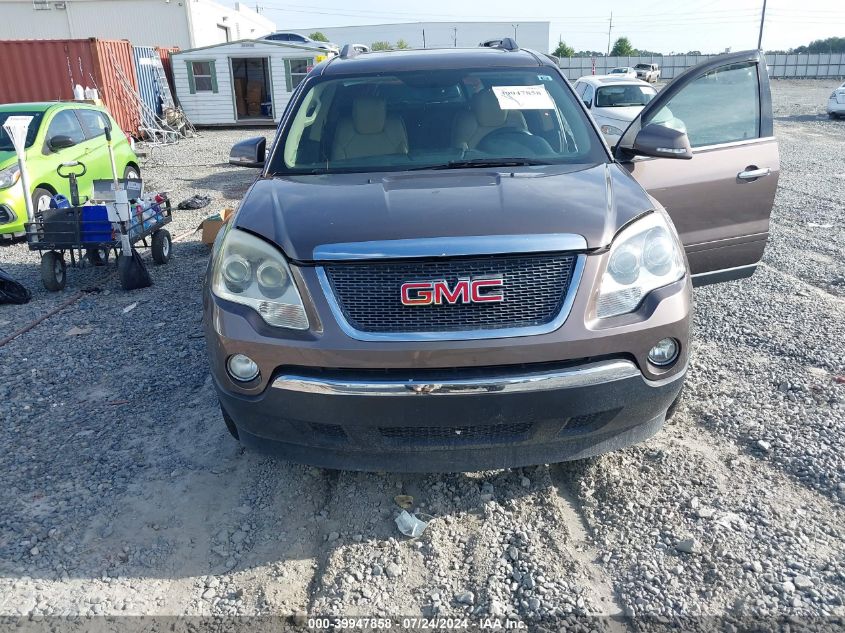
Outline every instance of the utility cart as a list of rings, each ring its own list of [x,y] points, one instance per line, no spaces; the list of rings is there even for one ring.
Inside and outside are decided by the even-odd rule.
[[[109,255],[113,252],[118,260],[118,270],[122,287],[126,289],[134,288],[127,267],[120,265],[123,257],[117,257],[126,244],[151,249],[153,260],[158,264],[166,264],[170,258],[172,241],[169,232],[164,227],[172,221],[171,203],[165,195],[159,194],[152,198],[141,199],[142,187],[137,186],[138,199],[129,206],[130,220],[122,222],[114,222],[114,213],[109,209],[110,201],[79,206],[76,178],[85,174],[85,165],[80,162],[62,164],[58,169],[60,175],[70,179],[72,204],[36,212],[33,221],[25,224],[26,236],[29,250],[41,252],[40,272],[43,284],[48,291],[62,290],[66,284],[66,265],[65,254],[69,254],[71,266],[76,267],[86,262],[91,265],[102,266],[108,263]],[[124,191],[130,188],[132,183],[124,182],[121,186]],[[60,196],[55,196],[60,205],[64,202]]]

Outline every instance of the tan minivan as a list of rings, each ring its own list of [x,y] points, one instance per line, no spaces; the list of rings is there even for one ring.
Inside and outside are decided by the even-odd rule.
[[[586,457],[641,441],[658,431],[680,397],[687,366],[692,285],[751,276],[763,254],[779,169],[766,65],[758,51],[725,55],[685,71],[650,101],[623,134],[613,154],[559,68],[544,55],[520,49],[507,37],[497,47],[357,53],[350,49],[314,68],[295,90],[268,153],[261,137],[233,147],[231,163],[263,169],[214,246],[204,293],[205,327],[212,373],[228,430],[245,445],[275,452],[291,460],[334,468],[363,470],[456,471],[520,466]]]

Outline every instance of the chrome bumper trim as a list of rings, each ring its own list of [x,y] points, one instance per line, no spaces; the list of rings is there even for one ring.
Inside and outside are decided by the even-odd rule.
[[[587,240],[580,234],[535,234],[533,235],[499,235],[402,239],[349,243],[340,243],[320,245],[313,249],[313,259],[317,261],[342,261],[442,257],[550,252],[583,251],[587,249]]]
[[[304,393],[351,396],[432,396],[489,393],[520,393],[558,389],[579,388],[642,376],[636,365],[629,360],[610,360],[587,364],[569,369],[553,370],[508,376],[448,380],[435,382],[414,380],[403,381],[379,380],[324,379],[286,374],[278,376],[272,383],[272,388]]]

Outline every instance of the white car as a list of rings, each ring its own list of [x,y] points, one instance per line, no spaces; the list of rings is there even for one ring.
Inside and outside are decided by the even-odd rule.
[[[292,32],[278,31],[260,38],[264,40],[287,42],[300,45],[309,46],[322,49],[330,52],[339,53],[339,48],[336,44],[329,42],[317,41],[300,34]]]
[[[637,74],[636,70],[632,67],[618,67],[612,69],[607,75],[616,78],[624,77],[625,78],[637,78]]]
[[[574,88],[600,128],[609,146],[614,147],[630,123],[657,93],[656,89],[647,82],[636,79],[607,76],[585,76],[576,81]]]
[[[842,85],[835,89],[829,98],[826,110],[830,118],[845,117],[845,82]]]

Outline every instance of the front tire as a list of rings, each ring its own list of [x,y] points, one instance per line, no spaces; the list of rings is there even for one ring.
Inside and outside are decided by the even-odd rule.
[[[127,165],[124,171],[123,178],[126,179],[140,179],[141,177],[140,173],[140,169],[132,165]]]
[[[49,190],[39,187],[37,187],[32,194],[32,206],[33,210],[36,214],[40,214],[49,209],[53,194]]]
[[[223,418],[227,429],[234,439],[239,441],[239,435],[237,427],[233,420],[225,410],[221,403],[220,407]]]
[[[42,255],[40,266],[40,270],[43,286],[50,291],[59,291],[65,288],[66,282],[66,265],[64,260],[62,254],[55,251],[48,251]]]
[[[108,249],[102,248],[104,249],[88,249],[86,252],[86,256],[89,262],[94,266],[100,267],[107,265],[110,253]]]
[[[666,414],[666,421],[670,420],[676,412],[683,398],[684,392],[684,386],[682,386],[681,389],[675,399],[669,407]]]
[[[156,264],[162,265],[167,263],[170,259],[172,248],[172,238],[167,230],[162,229],[153,233],[151,246],[152,256]]]

